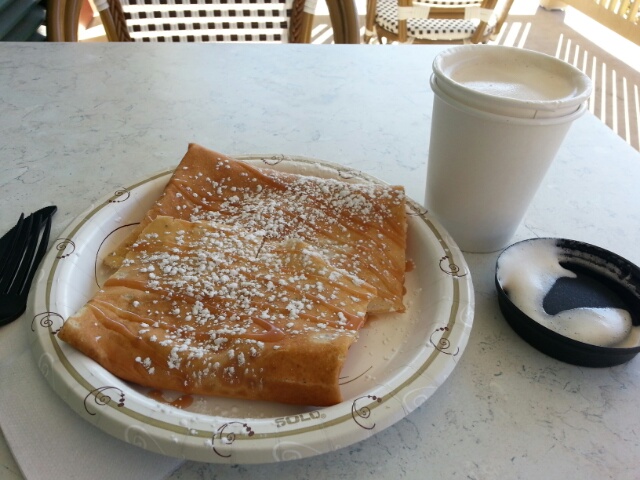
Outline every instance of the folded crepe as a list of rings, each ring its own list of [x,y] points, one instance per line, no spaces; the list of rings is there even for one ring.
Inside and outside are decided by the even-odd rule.
[[[168,389],[191,394],[201,394],[309,405],[332,405],[342,401],[338,379],[348,351],[365,319],[368,304],[375,297],[376,289],[352,274],[329,264],[315,248],[298,239],[264,242],[264,232],[256,234],[235,226],[189,221],[160,216],[146,222],[142,232],[129,247],[120,267],[87,304],[65,322],[58,336],[120,378],[154,389]]]
[[[378,293],[369,306],[369,313],[404,311],[403,299],[404,289],[406,234],[405,196],[403,188],[370,183],[350,183],[337,180],[280,172],[267,168],[257,168],[192,143],[159,200],[146,214],[139,227],[124,243],[105,259],[106,264],[117,269],[137,236],[154,218],[163,215],[193,221],[213,221],[218,224],[237,225],[249,231],[262,234],[267,242],[298,239],[315,246],[333,266],[347,271],[375,287]]]

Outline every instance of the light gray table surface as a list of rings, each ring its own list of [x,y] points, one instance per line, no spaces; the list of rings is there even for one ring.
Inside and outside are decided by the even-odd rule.
[[[0,43],[0,232],[14,224],[20,211],[31,212],[48,203],[58,204],[52,235],[57,235],[92,202],[122,186],[178,163],[190,141],[230,154],[283,153],[310,156],[347,165],[374,175],[391,184],[403,184],[411,198],[423,202],[432,99],[428,81],[433,58],[442,47],[418,46],[336,46],[57,44],[32,45]],[[640,479],[640,358],[614,368],[592,369],[563,364],[534,350],[512,331],[499,312],[493,281],[496,254],[466,254],[475,287],[476,313],[467,349],[450,377],[424,405],[391,427],[349,447],[315,457],[276,464],[239,466],[184,463],[170,478],[186,480],[201,478],[391,478],[550,479],[589,478]],[[600,245],[640,265],[640,155],[589,113],[574,124],[514,240],[535,237],[565,237]],[[0,442],[0,478],[22,478],[3,436]],[[0,361],[18,352],[24,345],[5,346]]]

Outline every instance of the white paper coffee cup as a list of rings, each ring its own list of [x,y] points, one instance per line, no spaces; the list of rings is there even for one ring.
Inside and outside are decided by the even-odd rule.
[[[430,84],[435,95],[433,111],[426,187],[425,206],[445,227],[464,252],[492,252],[507,246],[525,214],[528,207],[567,133],[572,122],[584,113],[591,88],[590,80],[578,70],[552,57],[515,48],[481,45],[472,45],[447,50],[436,58]],[[493,73],[486,70],[485,65],[501,68],[495,59],[501,52],[507,54],[509,71]],[[550,89],[538,83],[550,70],[553,74]]]

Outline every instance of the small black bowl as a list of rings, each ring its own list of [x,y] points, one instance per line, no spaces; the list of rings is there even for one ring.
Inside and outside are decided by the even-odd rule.
[[[509,291],[501,284],[501,263],[510,249],[527,247],[526,243],[537,242],[536,247],[548,247],[557,248],[559,265],[576,274],[575,280],[565,277],[558,278],[543,298],[543,310],[550,315],[563,311],[581,307],[592,308],[618,308],[628,311],[631,317],[633,328],[640,328],[640,269],[632,263],[616,254],[596,246],[572,240],[549,238],[539,238],[519,242],[505,249],[497,259],[495,281],[500,309],[510,326],[526,341],[535,348],[552,357],[571,364],[590,367],[608,367],[628,362],[640,352],[640,344],[622,347],[594,345],[570,338],[548,328],[526,314],[511,301]],[[528,259],[525,255],[525,260],[518,264],[524,273],[528,271],[527,261],[535,262],[535,255]]]

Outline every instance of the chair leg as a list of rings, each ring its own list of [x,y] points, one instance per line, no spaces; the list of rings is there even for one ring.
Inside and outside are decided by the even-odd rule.
[[[375,20],[377,5],[377,0],[367,0],[366,10],[365,25],[365,29],[364,33],[363,38],[365,44],[369,44],[372,38],[375,34]]]
[[[307,11],[307,6],[308,2],[305,0],[294,0],[291,10],[291,14],[289,30],[289,43],[310,43],[311,39],[311,32],[315,11]]]
[[[505,22],[514,1],[515,0],[507,0],[502,9],[499,16],[495,27],[494,34],[496,37],[501,31],[502,27]]]
[[[62,0],[48,0],[47,5],[47,41],[58,42],[65,40],[64,25],[64,14],[65,2]]]
[[[106,31],[109,41],[116,42],[127,42],[132,41],[127,28],[125,16],[120,0],[94,0],[95,4],[98,9]]]
[[[357,11],[354,0],[326,0],[334,33],[334,43],[339,44],[360,44],[360,39],[359,28]]]
[[[82,6],[82,0],[67,0],[66,3],[64,13],[65,17],[64,30],[64,38],[66,42],[78,42],[78,29],[80,13]]]

